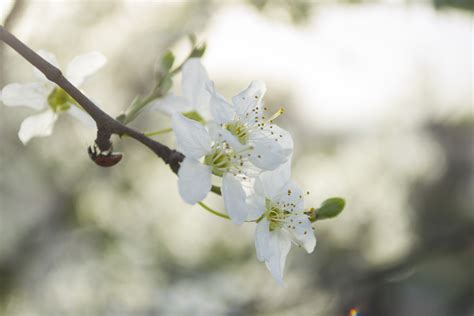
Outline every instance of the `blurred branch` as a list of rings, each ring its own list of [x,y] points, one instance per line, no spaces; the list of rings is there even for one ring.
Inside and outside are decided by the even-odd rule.
[[[135,139],[150,149],[167,164],[169,165],[173,172],[177,173],[181,162],[184,158],[183,154],[164,145],[127,126],[116,120],[103,111],[97,106],[75,86],[65,78],[60,70],[49,63],[30,48],[9,32],[2,26],[0,26],[0,39],[13,49],[39,70],[51,81],[55,83],[70,95],[95,121],[98,129],[97,134],[96,144],[101,151],[109,151],[112,145],[110,139],[112,134],[122,135],[126,135]]]
[[[17,19],[21,14],[25,5],[25,1],[23,0],[18,0],[14,2],[14,3],[8,14],[5,18],[4,22],[4,26],[7,28],[12,28],[12,27]],[[4,57],[3,59],[4,51],[3,46],[1,46],[0,49],[0,74],[4,74],[5,73],[4,69],[5,65]],[[6,79],[2,76],[0,76],[0,86],[4,84],[3,80]]]
[[[25,6],[25,1],[23,0],[16,0],[10,10],[10,11],[6,17],[4,22],[4,26],[8,28],[13,24],[16,19],[20,15],[22,10]]]

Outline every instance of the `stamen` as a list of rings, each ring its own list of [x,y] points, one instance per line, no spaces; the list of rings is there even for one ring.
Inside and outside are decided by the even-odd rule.
[[[285,112],[283,111],[285,111],[283,107],[281,107],[278,111],[269,118],[267,122],[271,122],[277,118]]]

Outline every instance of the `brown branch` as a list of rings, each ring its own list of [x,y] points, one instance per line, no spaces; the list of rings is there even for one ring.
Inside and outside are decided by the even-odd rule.
[[[126,135],[138,141],[143,144],[151,150],[167,164],[169,165],[173,172],[177,173],[181,162],[184,158],[183,154],[166,146],[123,124],[113,118],[97,106],[75,86],[65,78],[60,70],[48,62],[0,25],[0,40],[4,42],[18,53],[39,70],[51,81],[55,83],[70,95],[95,121],[98,129],[96,143],[100,150],[105,151],[109,150],[111,146],[110,138],[112,134],[116,134],[120,136]]]

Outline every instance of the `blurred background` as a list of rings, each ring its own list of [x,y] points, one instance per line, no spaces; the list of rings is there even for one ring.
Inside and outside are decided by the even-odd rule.
[[[251,80],[260,79],[267,83],[266,104],[272,111],[283,105],[287,111],[277,122],[292,133],[296,142],[292,177],[311,193],[306,205],[317,206],[328,196],[345,196],[348,207],[337,219],[316,223],[318,244],[313,255],[294,247],[289,256],[285,273],[286,287],[280,288],[254,254],[254,224],[239,226],[182,202],[177,191],[176,175],[147,149],[128,139],[115,141],[115,148],[126,153],[122,162],[114,168],[102,169],[91,162],[86,152],[96,133],[66,116],[61,117],[51,138],[34,139],[24,147],[16,136],[20,123],[32,110],[0,106],[0,315],[349,315],[351,308],[366,316],[470,316],[474,315],[473,36],[473,2],[468,0],[398,1],[185,1],[0,1],[0,23],[33,48],[54,51],[63,67],[76,55],[96,50],[108,56],[108,64],[82,88],[112,116],[120,114],[137,94],[145,94],[151,87],[157,58],[170,47],[181,61],[190,50],[186,35],[193,32],[209,45],[202,61],[221,92],[229,98],[248,85]],[[29,64],[5,45],[0,45],[0,86],[13,82],[30,82],[34,78]],[[132,123],[139,130],[153,130],[170,127],[169,117],[154,112]],[[220,210],[224,205],[212,195],[206,201]],[[155,138],[173,147],[172,136],[160,136]],[[179,75],[172,90],[181,93]]]

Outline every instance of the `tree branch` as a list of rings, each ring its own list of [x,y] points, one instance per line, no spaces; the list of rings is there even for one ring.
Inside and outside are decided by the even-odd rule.
[[[97,106],[75,86],[65,78],[60,70],[48,62],[0,25],[0,40],[4,42],[18,53],[30,63],[39,70],[51,81],[55,83],[70,95],[95,121],[98,129],[96,143],[101,151],[105,151],[110,150],[111,146],[110,138],[112,134],[116,134],[120,136],[126,135],[140,142],[151,150],[167,164],[168,164],[174,173],[178,172],[181,163],[184,158],[183,154],[166,146],[123,124],[113,118]]]

